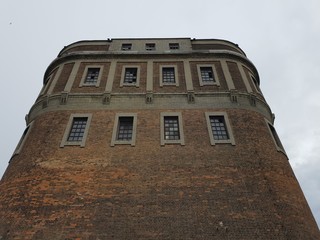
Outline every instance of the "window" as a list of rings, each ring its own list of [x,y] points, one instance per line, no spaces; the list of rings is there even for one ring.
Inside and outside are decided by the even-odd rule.
[[[214,82],[215,81],[214,78],[212,67],[200,67],[201,76],[201,80],[206,83]]]
[[[84,82],[85,84],[94,85],[98,82],[97,81],[99,74],[100,68],[88,68],[87,75]]]
[[[79,118],[74,118],[73,121],[71,129],[69,133],[69,135],[67,141],[70,142],[81,142],[83,138],[87,123],[88,118],[86,117],[77,117]]]
[[[124,66],[122,71],[122,75],[120,85],[120,87],[125,86],[134,86],[138,87],[139,85],[139,81],[140,69],[139,67],[131,66]]]
[[[216,70],[214,66],[215,65],[199,65],[197,66],[198,70],[198,74],[200,85],[200,86],[209,85],[218,85],[219,87],[219,83]]]
[[[26,128],[23,133],[17,145],[17,147],[16,147],[12,156],[13,156],[20,153],[22,149],[23,145],[24,145],[28,135],[33,124],[33,122],[31,122]]]
[[[132,44],[130,43],[123,43],[121,47],[121,50],[124,51],[128,51],[132,49]]]
[[[282,152],[286,154],[282,144],[278,135],[274,127],[270,122],[266,120],[266,122],[268,126],[268,128],[272,136],[272,138],[276,146],[277,150]]]
[[[133,124],[133,117],[119,117],[119,120],[117,134],[117,138],[115,139],[122,141],[130,141],[132,140]]]
[[[62,142],[61,141],[60,147],[63,147],[67,145],[79,145],[83,148],[85,146],[85,142],[88,134],[88,131],[91,120],[92,115],[90,114],[72,114],[70,117],[69,122],[65,131]]]
[[[205,113],[210,140],[211,145],[214,145],[218,143],[230,143],[235,146],[235,143],[230,125],[227,114],[223,112],[209,112]]]
[[[156,50],[156,46],[155,43],[146,43],[145,48],[147,51],[152,51]]]
[[[179,124],[178,117],[179,116],[164,116],[164,136],[165,140],[180,140]]]
[[[250,74],[250,77],[257,92],[261,92],[258,82],[255,77]]]
[[[165,83],[169,83],[167,84],[174,83],[175,83],[175,72],[173,67],[163,67],[162,70],[162,82]]]
[[[135,84],[137,80],[137,68],[126,68],[125,72],[124,81],[125,84]]]
[[[44,83],[44,84],[40,92],[39,96],[44,94],[47,90],[49,85],[51,85],[49,83],[51,80],[52,76],[49,76]]]
[[[80,83],[80,87],[85,86],[94,86],[98,87],[100,83],[102,73],[101,75],[100,73],[102,72],[103,66],[93,65],[89,65],[91,66],[86,66],[81,80]]]
[[[117,144],[124,144],[134,146],[135,144],[136,134],[137,114],[133,113],[118,113],[115,118],[115,122],[113,132],[111,144],[111,146],[115,146]]]
[[[161,133],[161,145],[170,144],[178,144],[185,145],[184,139],[183,130],[182,120],[181,113],[165,112],[166,113],[161,113],[160,119]]]
[[[180,48],[179,43],[169,43],[169,49],[172,50],[178,50]]]
[[[160,85],[161,87],[165,85],[170,85],[179,86],[177,68],[177,66],[171,65],[164,65],[160,66]]]

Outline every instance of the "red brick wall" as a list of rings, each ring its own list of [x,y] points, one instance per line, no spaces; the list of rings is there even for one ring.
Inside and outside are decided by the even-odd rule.
[[[277,151],[266,124],[263,116],[255,112],[237,109],[215,109],[187,110],[171,109],[182,113],[186,146],[170,145],[160,146],[160,110],[137,110],[137,127],[136,146],[124,145],[110,146],[115,112],[107,110],[101,111],[94,111],[85,148],[70,146],[59,148],[71,111],[60,111],[43,114],[36,119],[26,142],[20,154],[13,157],[0,186],[0,235],[8,239],[183,239],[319,239],[319,232],[285,155]],[[224,144],[210,145],[204,111],[227,111],[237,145]]]
[[[67,82],[71,72],[74,65],[74,63],[68,63],[64,65],[63,64],[63,68],[60,75],[54,88],[53,93],[59,93],[63,91],[64,91],[65,86]]]
[[[233,82],[236,90],[243,92],[247,92],[247,90],[245,86],[244,82],[241,76],[240,71],[236,62],[232,62],[228,61],[227,63]]]

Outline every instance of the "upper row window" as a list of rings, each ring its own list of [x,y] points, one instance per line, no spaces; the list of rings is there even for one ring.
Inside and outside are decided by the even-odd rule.
[[[169,43],[169,49],[172,50],[179,50],[180,48],[179,43]]]
[[[146,43],[145,46],[145,50],[148,51],[152,51],[156,50],[156,44],[154,43]],[[123,43],[121,46],[121,50],[123,51],[127,51],[132,50],[132,44],[130,43]],[[179,43],[169,43],[169,49],[172,50],[179,50],[180,48],[180,47]]]
[[[220,85],[217,73],[214,65],[205,65],[201,64],[197,65],[199,82],[200,86],[211,85]],[[98,87],[100,83],[102,75],[103,66],[94,66],[86,66],[85,71],[83,75],[80,83],[80,87],[85,86],[94,86]],[[125,86],[134,86],[139,87],[140,70],[140,66],[130,65],[126,65],[128,66],[123,66],[121,78],[120,87]],[[160,65],[160,86],[169,85],[179,86],[178,75],[178,70],[176,65]]]
[[[121,80],[120,85],[120,87],[127,86],[134,86],[139,87],[140,71],[140,67],[138,66],[124,66],[122,70]]]
[[[80,83],[80,87],[85,86],[94,86],[98,87],[99,86],[102,74],[100,74],[103,68],[103,66],[97,65],[93,65],[89,66],[86,66],[85,70]]]
[[[254,76],[250,74],[251,79],[256,90],[256,91],[261,93],[261,88],[260,90],[259,84],[255,77]]]
[[[153,51],[156,50],[156,46],[155,43],[146,43],[145,48],[145,50],[149,51]]]
[[[212,63],[212,65],[207,65],[199,64],[198,66],[197,64],[198,75],[200,86],[209,85],[215,85],[220,86],[220,85],[217,72],[215,67]]]
[[[121,49],[121,50],[126,51],[133,49],[132,48],[132,44],[128,43],[123,43]]]

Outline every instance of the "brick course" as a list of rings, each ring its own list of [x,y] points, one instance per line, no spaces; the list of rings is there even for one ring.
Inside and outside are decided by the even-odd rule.
[[[138,62],[139,54],[133,54],[134,61],[128,63],[129,55],[121,54],[109,57],[99,57],[99,62],[94,61],[96,56],[82,51],[100,51],[106,47],[102,43],[96,46],[81,42],[67,48],[57,61],[51,64],[47,69],[54,69],[59,65],[63,68],[54,89],[54,96],[42,95],[31,109],[27,122],[33,121],[20,152],[12,157],[0,184],[0,239],[75,239],[79,240],[118,239],[228,239],[249,240],[253,239],[310,240],[320,239],[319,230],[284,152],[278,151],[265,119],[272,122],[270,110],[262,95],[255,92],[253,85],[249,82],[257,97],[263,100],[255,104],[249,103],[248,93],[238,67],[237,61],[244,65],[247,78],[256,69],[244,56],[239,60],[242,50],[232,43],[219,40],[208,40],[200,46],[201,52],[186,57],[178,55],[176,59],[168,55],[163,56],[166,62],[162,62],[160,54],[154,59],[145,54]],[[227,112],[236,145],[218,143],[211,146],[205,112]],[[71,114],[89,114],[93,114],[85,146],[60,146]],[[110,145],[116,113],[137,113],[136,145]],[[185,145],[175,144],[160,145],[160,117],[162,112],[181,112]],[[86,65],[104,65],[100,87],[78,87]],[[215,64],[221,86],[199,86],[197,64]],[[159,87],[159,63],[167,65],[177,64],[180,85]],[[74,98],[61,103],[59,94],[63,91],[79,56],[74,59],[66,53],[71,52],[76,56],[77,50],[86,55],[81,63],[71,90]],[[140,66],[140,87],[120,86],[123,65]],[[147,63],[151,58],[153,66],[153,90],[155,94],[160,93],[151,104],[145,102],[147,78]],[[110,102],[101,101],[108,79],[111,61],[118,56]],[[241,94],[235,102],[229,96],[224,71],[229,71],[236,89]],[[195,94],[194,102],[187,99],[186,94],[188,70],[193,84],[188,86]],[[220,51],[205,57],[200,61],[204,49],[215,46]],[[221,55],[227,62],[227,67],[223,72],[220,60]],[[190,40],[190,47],[194,41],[201,45],[201,40]],[[112,40],[107,40],[112,50]],[[174,38],[173,42],[181,41]],[[117,40],[118,46],[122,40]]]

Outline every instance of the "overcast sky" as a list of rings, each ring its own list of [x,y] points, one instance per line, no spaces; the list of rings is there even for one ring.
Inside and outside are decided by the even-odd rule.
[[[276,117],[275,126],[285,148],[292,166],[317,221],[320,226],[320,126],[320,89],[320,0],[271,0],[267,1],[247,0],[164,0],[160,1],[144,0],[89,0],[61,0],[51,1],[29,0],[1,0],[0,5],[0,74],[2,89],[0,100],[2,112],[0,120],[1,129],[0,148],[0,178],[6,168],[9,160],[25,128],[25,117],[35,100],[42,86],[43,76],[46,68],[64,46],[76,41],[83,40],[115,38],[171,37],[212,38],[226,39],[238,44],[246,52],[247,56],[255,65],[259,71],[262,91]]]

